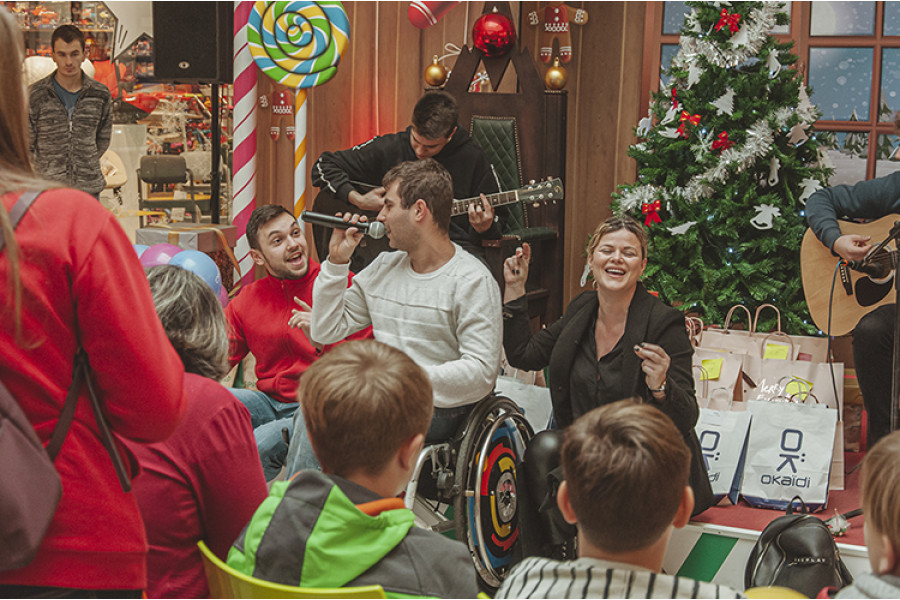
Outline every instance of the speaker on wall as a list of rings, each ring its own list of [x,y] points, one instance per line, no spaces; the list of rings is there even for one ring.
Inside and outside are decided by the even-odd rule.
[[[156,80],[178,82],[231,83],[233,76],[233,14],[234,6],[232,2],[162,2],[154,1],[152,5],[154,49],[154,75]]]

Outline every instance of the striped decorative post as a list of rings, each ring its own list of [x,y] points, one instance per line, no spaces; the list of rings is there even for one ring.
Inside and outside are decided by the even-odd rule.
[[[306,197],[305,183],[306,173],[307,96],[306,89],[327,82],[336,74],[341,55],[348,45],[350,32],[349,21],[341,3],[337,0],[316,2],[303,0],[268,2],[260,0],[254,3],[248,19],[247,34],[250,51],[258,67],[275,81],[296,90],[295,110],[294,169],[294,214],[298,217],[305,207]]]
[[[253,262],[249,252],[250,248],[246,238],[246,224],[256,205],[257,103],[257,70],[247,40],[247,22],[254,2],[235,0],[234,6],[234,99],[233,120],[234,124],[233,139],[233,216],[232,223],[236,226],[238,238],[235,252],[244,284],[252,283],[254,276]],[[239,275],[235,274],[235,283]]]

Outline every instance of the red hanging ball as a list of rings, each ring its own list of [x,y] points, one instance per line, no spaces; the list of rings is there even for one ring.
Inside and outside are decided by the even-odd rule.
[[[480,50],[488,57],[499,57],[507,53],[514,46],[516,39],[516,34],[514,25],[510,19],[504,15],[497,13],[487,13],[478,18],[473,27],[473,42],[475,47]]]

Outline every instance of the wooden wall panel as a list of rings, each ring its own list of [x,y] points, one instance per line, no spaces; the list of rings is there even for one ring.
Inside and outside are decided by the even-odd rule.
[[[583,253],[587,238],[597,223],[610,214],[610,196],[616,185],[634,180],[635,162],[626,156],[627,146],[634,142],[632,130],[647,108],[640,105],[641,72],[645,5],[637,2],[569,2],[569,6],[588,10],[589,20],[585,26],[572,25],[573,59],[567,65],[569,102],[567,147],[566,262],[565,303],[581,290],[578,285],[584,262]],[[412,26],[407,17],[408,2],[343,2],[351,23],[351,42],[334,79],[310,91],[307,148],[308,170],[322,151],[347,148],[380,133],[394,132],[406,128],[414,105],[425,86],[421,75],[434,56],[446,54],[445,43],[472,45],[471,30],[484,5],[480,2],[459,3],[435,25],[422,31]],[[292,147],[284,136],[276,143],[268,136],[268,110],[259,118],[258,199],[292,205]],[[528,24],[527,13],[543,8],[547,3],[511,2],[511,8],[518,21],[520,40],[538,57],[539,28]],[[271,92],[275,84],[260,74],[260,93]],[[311,205],[316,190],[307,177],[307,205]],[[451,68],[455,59],[449,56],[443,63]],[[539,63],[542,76],[549,65]]]

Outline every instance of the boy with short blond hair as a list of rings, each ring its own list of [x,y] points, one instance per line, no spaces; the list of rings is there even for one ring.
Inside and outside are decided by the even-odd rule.
[[[525,559],[513,569],[498,591],[496,598],[738,598],[743,597],[727,587],[660,573],[667,544],[672,530],[687,525],[694,503],[693,492],[689,485],[690,453],[680,433],[669,417],[654,407],[629,400],[623,400],[594,409],[577,420],[565,431],[561,457],[565,480],[560,484],[557,501],[563,517],[578,528],[578,559],[564,562],[538,557]]]
[[[896,431],[880,439],[867,454],[862,464],[861,489],[863,512],[865,516],[864,533],[872,573],[867,573],[857,576],[853,584],[844,588],[837,594],[836,598],[900,598],[900,501],[900,431]]]
[[[473,562],[465,545],[413,525],[414,516],[397,496],[406,486],[423,445],[433,412],[432,388],[426,372],[401,351],[372,339],[341,344],[310,367],[300,381],[299,396],[309,438],[323,471],[302,470],[289,482],[275,482],[270,493],[232,547],[227,564],[248,575],[285,585],[328,588],[381,584],[388,597],[474,597],[478,592]]]

